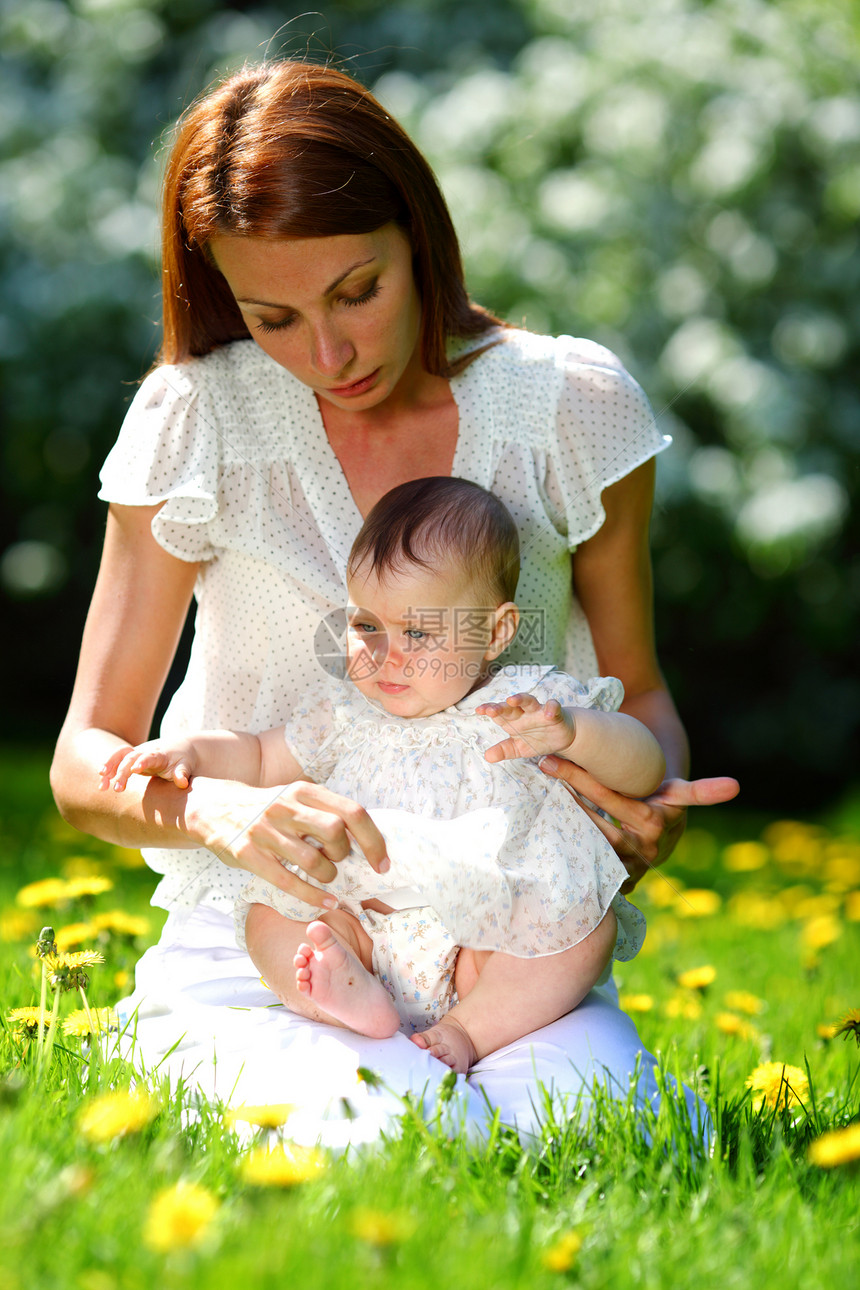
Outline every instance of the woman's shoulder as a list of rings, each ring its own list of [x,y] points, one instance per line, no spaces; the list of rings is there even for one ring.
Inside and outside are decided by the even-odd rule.
[[[265,388],[274,384],[297,383],[294,378],[264,353],[251,339],[235,341],[217,348],[205,355],[191,357],[181,362],[157,365],[145,377],[140,388],[152,397],[180,390],[185,394],[205,392],[216,395],[219,390],[228,391],[238,386],[252,385]]]
[[[310,391],[250,340],[239,340],[220,347],[205,356],[191,358],[181,363],[160,365],[152,370],[141,385],[131,410],[166,424],[181,419],[192,425],[197,440],[209,439],[225,461],[289,456],[294,431],[303,429],[315,410]]]
[[[514,327],[499,329],[490,336],[490,343],[477,355],[484,366],[510,369],[543,367],[548,370],[576,368],[591,368],[597,371],[614,372],[623,378],[632,379],[618,356],[604,346],[590,339],[563,334],[549,335]]]

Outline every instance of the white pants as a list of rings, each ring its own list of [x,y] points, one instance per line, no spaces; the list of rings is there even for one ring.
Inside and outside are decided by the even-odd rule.
[[[299,1108],[290,1118],[286,1131],[296,1141],[339,1147],[375,1139],[403,1110],[403,1095],[423,1096],[428,1116],[434,1111],[435,1092],[448,1069],[401,1033],[382,1041],[302,1018],[283,1007],[262,983],[248,955],[235,945],[232,915],[209,907],[170,914],[159,943],[147,951],[137,965],[135,993],[117,1006],[126,1029],[123,1050],[137,1064],[233,1106],[290,1103]],[[488,1119],[487,1103],[526,1141],[539,1130],[542,1089],[550,1093],[562,1111],[586,1104],[595,1081],[624,1102],[637,1067],[636,1102],[641,1106],[658,1100],[654,1058],[644,1051],[633,1021],[620,1010],[612,980],[591,992],[572,1013],[484,1058],[458,1081],[458,1094],[448,1108],[472,1135],[483,1135]],[[692,1124],[705,1137],[711,1132],[706,1108],[690,1090],[682,1089]],[[381,1085],[360,1079],[357,1069],[366,1068],[381,1076]]]

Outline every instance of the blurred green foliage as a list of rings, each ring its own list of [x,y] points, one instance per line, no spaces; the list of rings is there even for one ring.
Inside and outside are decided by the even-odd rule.
[[[371,86],[416,137],[440,176],[463,240],[472,292],[483,304],[534,329],[589,335],[615,349],[645,387],[676,447],[662,458],[654,535],[660,653],[694,742],[697,773],[737,773],[751,801],[786,808],[802,793],[804,810],[839,795],[857,745],[860,686],[856,666],[860,572],[857,511],[860,399],[856,379],[860,300],[860,96],[857,89],[860,5],[842,0],[605,0],[600,6],[574,0],[341,0],[303,17],[301,8],[199,0],[6,0],[0,14],[0,352],[4,424],[0,548],[6,676],[15,678],[0,734],[42,738],[61,721],[98,554],[104,509],[94,502],[95,477],[138,379],[154,357],[158,333],[156,210],[162,133],[190,99],[219,73],[270,53],[332,57]]]

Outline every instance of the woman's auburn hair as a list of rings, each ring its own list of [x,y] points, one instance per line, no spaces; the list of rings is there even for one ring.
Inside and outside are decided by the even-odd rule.
[[[368,233],[394,221],[409,237],[413,253],[413,269],[422,307],[422,359],[428,373],[447,376],[464,364],[449,364],[445,347],[448,337],[478,337],[501,325],[497,318],[468,299],[458,241],[447,206],[431,168],[415,145],[366,88],[334,68],[301,61],[279,61],[246,68],[197,101],[181,118],[165,174],[163,200],[163,342],[158,361],[174,364],[250,335],[225,279],[216,268],[208,244],[218,235],[282,238],[306,238]]]

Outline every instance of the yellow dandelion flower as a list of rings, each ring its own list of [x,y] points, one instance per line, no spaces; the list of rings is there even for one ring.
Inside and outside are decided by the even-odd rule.
[[[775,897],[788,917],[795,917],[798,907],[802,907],[806,901],[812,897],[812,890],[807,884],[796,884],[783,888]]]
[[[368,1244],[380,1247],[390,1246],[406,1239],[414,1233],[416,1226],[415,1220],[404,1214],[365,1207],[359,1207],[353,1211],[349,1218],[349,1229],[353,1236]]]
[[[121,969],[114,974],[114,984],[118,989],[123,990],[127,987],[131,979],[130,974],[127,970]]]
[[[96,950],[81,951],[61,953],[52,953],[45,956],[44,962],[52,988],[68,991],[74,989],[86,989],[89,983],[87,969],[104,963],[104,956]]]
[[[86,968],[99,965],[104,963],[104,956],[97,950],[83,950],[51,954],[47,955],[45,960],[49,970],[71,969]]]
[[[695,918],[712,916],[718,912],[722,904],[722,898],[716,891],[705,888],[687,888],[679,897],[675,906],[675,912],[682,918]]]
[[[770,843],[775,861],[781,868],[801,873],[820,873],[823,856],[823,833],[813,826],[797,825]],[[769,840],[768,830],[764,836]]]
[[[860,855],[836,853],[827,859],[824,866],[824,877],[832,883],[838,884],[846,888],[855,888],[860,885]]]
[[[816,1027],[816,1033],[823,1041],[828,1042],[835,1038],[838,1032],[838,1026],[834,1023],[818,1023]]]
[[[37,1033],[41,1019],[43,1029],[47,1031],[51,1020],[51,1013],[36,1006],[27,1006],[10,1010],[7,1014],[7,1020],[19,1036],[24,1034],[33,1035]]]
[[[762,836],[764,841],[771,847],[787,841],[793,841],[821,836],[822,831],[819,827],[795,820],[786,819],[771,822],[763,831]]]
[[[275,1128],[283,1125],[296,1108],[294,1104],[273,1104],[269,1105],[244,1106],[228,1109],[225,1114],[225,1122],[230,1128],[240,1121],[268,1128]]]
[[[698,1019],[702,1013],[702,1005],[697,995],[687,992],[678,992],[666,1001],[663,1009],[666,1016],[673,1019],[692,1020]]]
[[[118,1028],[119,1022],[116,1012],[107,1006],[102,1008],[90,1008],[89,1013],[83,1009],[74,1010],[67,1015],[63,1022],[63,1032],[65,1036],[85,1037],[95,1034],[102,1034]]]
[[[860,1046],[860,1009],[853,1009],[848,1012],[837,1025],[835,1034],[843,1034],[846,1039],[852,1035]]]
[[[728,911],[731,918],[740,925],[757,930],[773,930],[785,924],[787,915],[779,900],[759,892],[737,892],[728,901]]]
[[[96,896],[113,889],[113,880],[103,875],[91,874],[70,878],[67,883],[67,887],[70,898],[76,900]]]
[[[758,1032],[749,1022],[736,1013],[729,1011],[720,1011],[715,1018],[716,1028],[725,1034],[744,1039],[754,1039],[758,1037]]]
[[[104,1143],[141,1131],[153,1120],[160,1110],[160,1102],[144,1089],[120,1090],[102,1095],[85,1105],[79,1116],[78,1123],[82,1135],[92,1143]]]
[[[801,940],[804,948],[808,951],[813,952],[835,942],[842,935],[842,927],[838,920],[831,915],[827,914],[811,919],[804,924],[801,933]]]
[[[855,922],[860,921],[860,891],[851,891],[846,894],[844,904],[844,917],[849,921]]]
[[[833,893],[823,893],[818,895],[807,897],[796,902],[792,911],[793,917],[799,919],[809,919],[838,914],[841,908],[841,896]]]
[[[316,1148],[301,1147],[296,1143],[270,1150],[260,1148],[253,1150],[244,1158],[240,1167],[240,1175],[243,1181],[253,1186],[275,1186],[288,1187],[316,1178],[328,1163],[325,1155]]]
[[[40,920],[34,912],[14,908],[5,910],[0,916],[0,941],[8,943],[30,939],[40,926]]]
[[[784,1109],[796,1103],[800,1103],[808,1096],[809,1087],[807,1074],[798,1067],[778,1062],[767,1062],[759,1065],[746,1080],[746,1087],[753,1091],[753,1105],[757,1110],[765,1106],[771,1109]]]
[[[696,990],[704,990],[714,982],[717,974],[714,966],[709,964],[689,969],[679,974],[677,978],[678,984],[685,989]]]
[[[620,994],[619,1001],[622,1010],[629,1012],[646,1012],[652,1010],[654,1003],[653,997],[649,994],[645,993]]]
[[[655,879],[646,883],[644,889],[645,893],[652,904],[658,908],[664,909],[673,908],[680,895],[684,890],[684,884],[674,877],[670,881],[658,871]]]
[[[203,1186],[188,1182],[180,1182],[172,1187],[162,1190],[153,1199],[148,1212],[143,1234],[144,1243],[151,1249],[160,1252],[197,1247],[205,1242],[220,1206],[217,1196]]]
[[[732,990],[725,993],[725,1002],[728,1008],[752,1016],[761,1013],[765,1005],[763,1000],[751,992],[744,990]]]
[[[71,855],[65,859],[62,865],[63,876],[68,879],[85,877],[102,876],[102,864],[90,856],[84,855]]]
[[[92,923],[86,922],[77,922],[65,926],[58,929],[55,934],[55,940],[57,948],[60,952],[64,952],[93,939],[96,934],[96,929]]]
[[[860,1160],[860,1123],[854,1123],[843,1129],[829,1131],[821,1135],[809,1145],[807,1156],[809,1162],[823,1168],[830,1168]]]
[[[761,842],[753,841],[746,841],[729,845],[724,850],[722,856],[723,867],[732,872],[746,872],[753,871],[763,868],[770,858],[770,849]]]
[[[16,895],[16,903],[24,909],[33,909],[51,907],[65,903],[70,899],[67,882],[59,878],[52,877],[40,880],[26,885],[19,890]]]
[[[571,1231],[564,1234],[548,1249],[541,1255],[541,1262],[548,1270],[560,1273],[570,1271],[582,1246],[582,1237],[575,1231]]]
[[[113,910],[93,915],[91,922],[92,926],[98,931],[104,931],[131,938],[146,935],[150,927],[150,921],[145,917],[131,915],[122,910]]]

